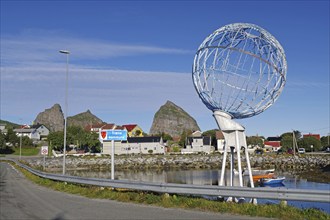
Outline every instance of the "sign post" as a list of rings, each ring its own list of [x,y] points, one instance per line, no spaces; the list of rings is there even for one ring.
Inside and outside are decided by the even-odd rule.
[[[115,152],[114,140],[110,141],[112,142],[112,146],[111,157],[111,179],[114,180],[114,150]]]
[[[43,156],[43,170],[45,170],[45,158],[47,154],[48,156],[48,146],[42,146],[41,149],[41,153]]]
[[[115,146],[115,142],[113,141],[120,141],[127,140],[127,131],[125,130],[102,130],[100,133],[103,141],[110,141],[110,139],[112,144],[111,157],[111,179],[114,180],[114,162]]]

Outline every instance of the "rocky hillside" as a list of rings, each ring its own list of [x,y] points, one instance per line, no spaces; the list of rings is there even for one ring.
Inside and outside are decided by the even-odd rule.
[[[68,126],[79,126],[84,128],[88,125],[97,124],[101,124],[103,121],[91,113],[90,110],[86,110],[88,111],[81,113],[74,116],[68,117],[68,121],[67,122]]]
[[[43,112],[39,113],[35,120],[34,121],[35,124],[43,124],[53,132],[56,131],[63,131],[64,129],[64,115],[62,111],[61,107],[59,104],[55,104],[54,106],[49,109],[47,109]],[[100,123],[103,121],[94,115],[88,110],[88,111],[78,114],[74,116],[68,117],[67,126],[80,126],[84,128],[88,125]]]
[[[35,120],[34,121],[35,124],[43,124],[53,132],[54,131],[60,131],[64,130],[64,116],[60,105],[58,104],[53,105],[50,109],[46,109],[46,110],[38,114]]]
[[[193,118],[186,112],[181,108],[170,101],[166,101],[165,105],[161,106],[159,110],[155,113],[152,125],[150,130],[150,134],[158,134],[163,132],[168,134],[172,136],[172,137],[179,136],[183,133],[181,132],[188,130],[193,131],[200,130],[200,129],[195,119]]]

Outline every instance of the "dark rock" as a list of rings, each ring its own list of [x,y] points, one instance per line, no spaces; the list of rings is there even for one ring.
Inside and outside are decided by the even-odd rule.
[[[86,110],[88,111],[81,113],[74,116],[68,117],[68,126],[78,126],[84,128],[89,125],[98,124],[104,123],[103,122],[103,121],[94,115],[92,114],[90,110]]]
[[[174,137],[180,136],[183,132],[188,131],[195,131],[200,129],[195,119],[193,118],[186,112],[181,108],[173,103],[174,102],[167,101],[165,105],[161,106],[159,110],[155,113],[152,125],[150,130],[150,134],[156,134],[165,133],[170,135]]]
[[[47,109],[43,112],[39,113],[34,121],[35,124],[44,124],[49,130],[53,132],[56,131],[60,131],[64,130],[64,116],[60,105],[59,104],[55,104],[54,106],[49,109]]]

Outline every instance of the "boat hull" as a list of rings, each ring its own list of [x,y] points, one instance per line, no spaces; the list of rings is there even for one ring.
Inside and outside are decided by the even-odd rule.
[[[267,173],[269,174],[265,174],[253,175],[253,181],[255,182],[261,179],[270,179],[274,177],[274,173]]]

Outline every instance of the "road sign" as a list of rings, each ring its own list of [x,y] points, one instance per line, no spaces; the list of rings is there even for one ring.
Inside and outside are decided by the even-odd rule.
[[[41,154],[44,155],[48,155],[48,146],[42,146],[41,149]]]
[[[101,137],[103,140],[110,141],[115,140],[113,141],[118,141],[127,140],[127,130],[102,130],[101,133]]]

